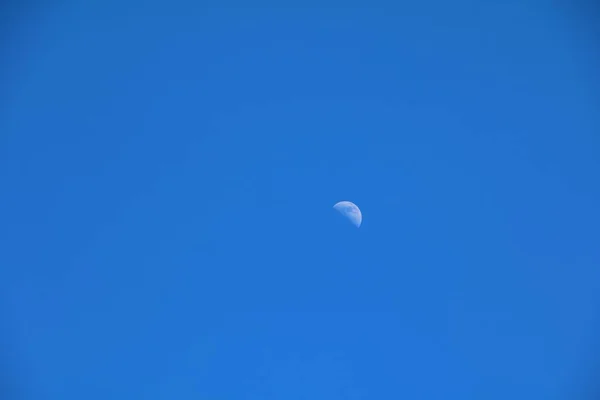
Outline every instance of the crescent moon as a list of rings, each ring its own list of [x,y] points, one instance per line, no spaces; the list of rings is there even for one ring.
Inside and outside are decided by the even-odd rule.
[[[362,222],[362,214],[359,208],[353,203],[349,201],[340,201],[332,207],[339,212],[344,216],[354,225],[358,228]]]

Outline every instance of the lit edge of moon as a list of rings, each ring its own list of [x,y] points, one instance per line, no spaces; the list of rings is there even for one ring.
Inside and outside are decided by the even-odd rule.
[[[345,217],[354,225],[358,228],[361,226],[362,220],[362,213],[357,205],[349,201],[340,201],[333,206],[334,209],[339,212]]]

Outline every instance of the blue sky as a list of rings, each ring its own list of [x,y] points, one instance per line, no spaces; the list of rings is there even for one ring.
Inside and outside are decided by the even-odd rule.
[[[569,399],[591,392],[597,366],[600,197],[600,135],[597,35],[584,9],[531,2],[437,2],[306,6],[146,2],[71,2],[11,10],[4,29],[0,131],[0,281],[3,327],[2,372],[12,391],[28,398],[63,399],[462,399]],[[331,209],[340,200],[352,200],[363,210],[363,224],[358,230]]]

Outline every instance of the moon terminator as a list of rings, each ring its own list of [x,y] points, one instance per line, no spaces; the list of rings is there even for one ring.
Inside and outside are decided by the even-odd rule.
[[[353,203],[349,201],[340,201],[332,207],[339,212],[344,216],[354,225],[358,228],[362,222],[362,214],[359,208]]]

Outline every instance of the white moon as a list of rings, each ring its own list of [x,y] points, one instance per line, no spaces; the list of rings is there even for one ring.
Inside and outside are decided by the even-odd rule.
[[[349,201],[340,201],[332,207],[350,220],[349,221],[357,227],[360,227],[362,220],[362,214],[359,208],[353,203]]]

